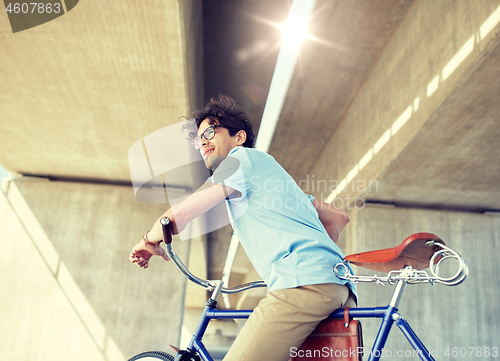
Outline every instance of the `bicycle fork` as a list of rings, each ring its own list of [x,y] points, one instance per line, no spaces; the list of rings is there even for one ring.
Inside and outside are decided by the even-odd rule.
[[[247,319],[252,314],[253,310],[217,310],[217,300],[220,294],[223,285],[223,281],[214,281],[216,286],[204,309],[199,323],[186,351],[180,351],[174,361],[189,361],[194,360],[213,361],[213,359],[206,348],[202,341],[203,336],[207,328],[210,321],[214,319]]]

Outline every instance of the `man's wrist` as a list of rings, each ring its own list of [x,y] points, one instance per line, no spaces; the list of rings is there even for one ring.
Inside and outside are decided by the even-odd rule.
[[[159,241],[155,243],[150,241],[148,238],[148,235],[149,231],[143,235],[143,239],[142,239],[145,244],[151,246],[155,247],[159,245],[163,240],[159,240]]]

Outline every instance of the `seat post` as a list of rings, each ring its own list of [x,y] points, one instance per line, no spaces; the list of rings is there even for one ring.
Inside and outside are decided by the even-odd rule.
[[[409,276],[411,276],[413,270],[412,267],[407,265],[402,270],[401,276],[403,276],[403,279],[398,280],[396,287],[394,291],[390,302],[390,306],[393,307],[398,308],[403,293]]]
[[[394,291],[389,304],[391,307],[398,308],[401,299],[407,282],[406,280],[399,280]]]
[[[371,353],[368,360],[371,361],[378,361],[381,356],[390,331],[394,321],[395,321],[395,315],[399,315],[398,312],[398,307],[407,282],[408,281],[399,279],[397,283],[390,301],[389,305],[384,313],[383,320],[381,324],[373,345]]]

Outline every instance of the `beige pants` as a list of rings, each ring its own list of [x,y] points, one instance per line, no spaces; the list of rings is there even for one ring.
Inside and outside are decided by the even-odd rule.
[[[338,308],[345,307],[356,307],[355,297],[347,286],[332,284],[319,284],[269,292],[259,304],[242,329],[223,361],[287,361],[290,357],[290,349],[301,345],[305,339],[315,328],[317,324]]]

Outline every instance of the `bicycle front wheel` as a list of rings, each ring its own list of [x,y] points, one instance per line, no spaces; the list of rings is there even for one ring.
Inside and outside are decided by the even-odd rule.
[[[148,351],[135,356],[128,360],[129,361],[134,361],[138,360],[143,361],[156,361],[160,360],[165,361],[174,361],[174,356],[173,356],[162,351]]]

